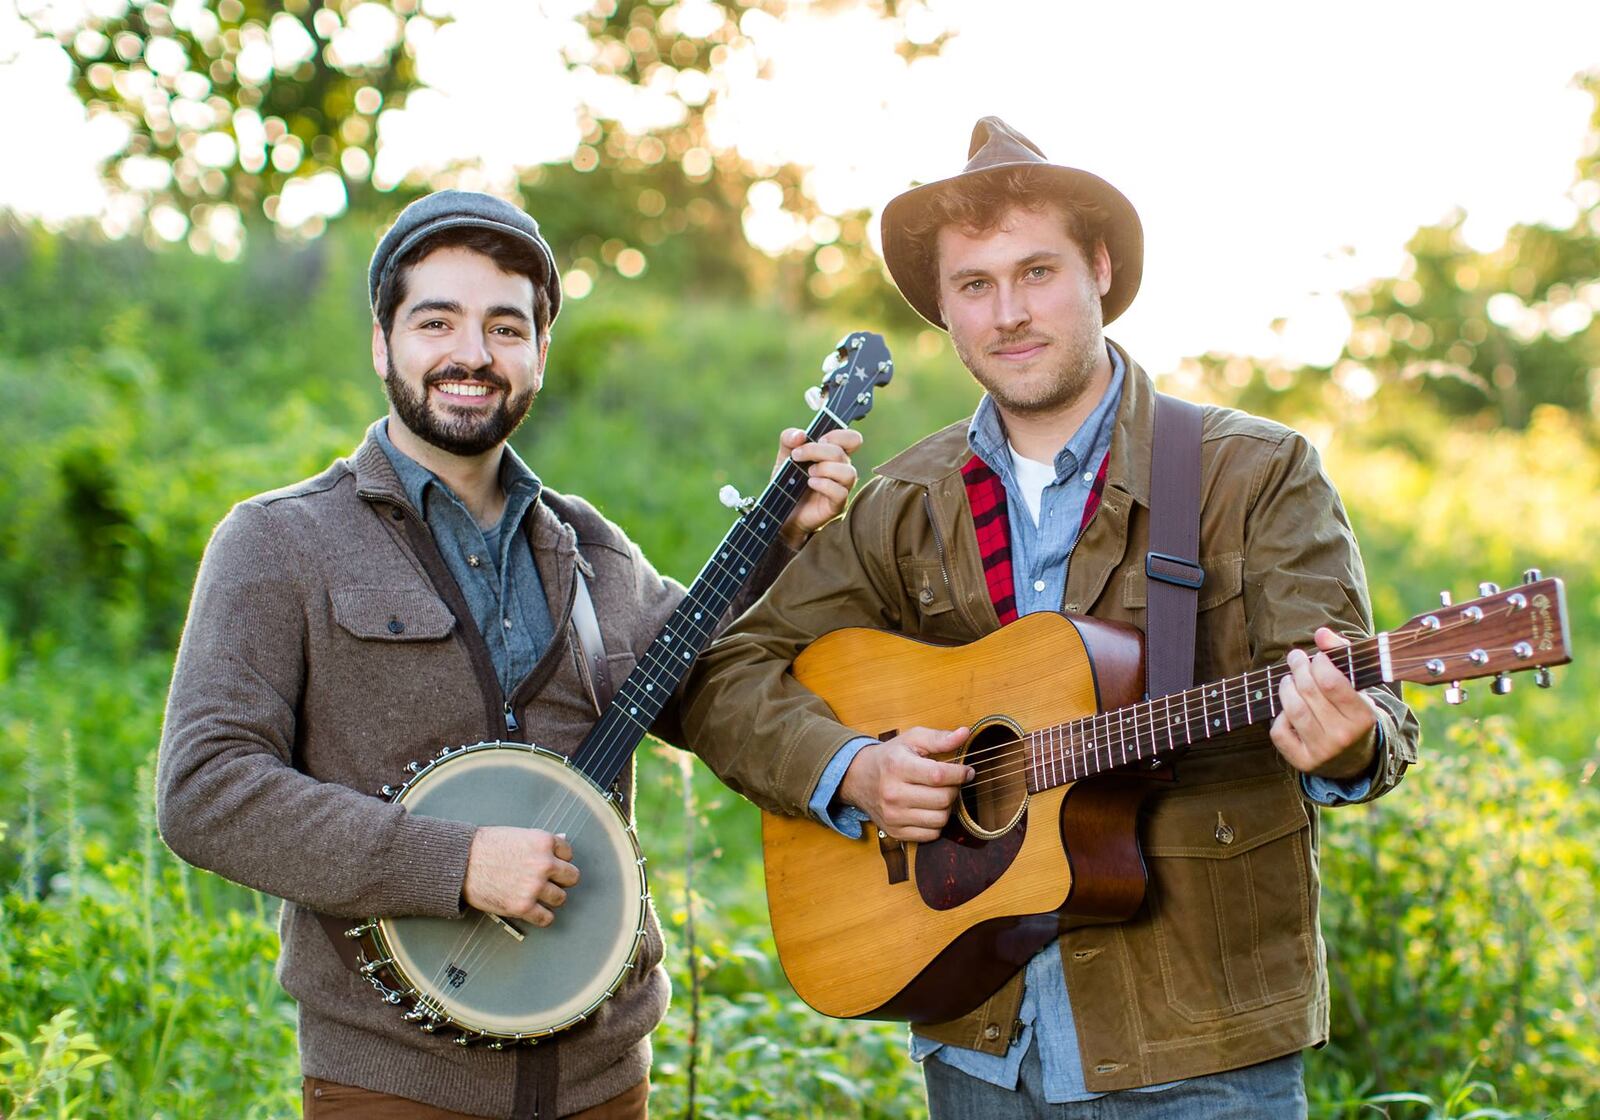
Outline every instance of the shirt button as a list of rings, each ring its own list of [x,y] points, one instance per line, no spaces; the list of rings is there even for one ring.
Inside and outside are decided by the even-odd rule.
[[[986,1040],[993,1041],[999,1038],[1000,1032],[1000,1027],[996,1024],[991,1023],[984,1028],[983,1035]]]
[[[1046,586],[1045,581],[1041,580],[1035,580],[1032,588],[1037,592],[1040,592],[1044,591]]]
[[[396,618],[391,618],[387,624],[387,629],[392,633],[397,635],[403,633],[405,629],[405,624]]]
[[[512,621],[509,617],[503,618],[503,625],[505,629],[510,630],[513,625]]]
[[[481,564],[481,558],[476,554],[468,554],[466,558],[468,565],[473,568],[478,568]]]
[[[1082,476],[1085,483],[1092,483],[1094,478],[1093,474],[1087,472]]]

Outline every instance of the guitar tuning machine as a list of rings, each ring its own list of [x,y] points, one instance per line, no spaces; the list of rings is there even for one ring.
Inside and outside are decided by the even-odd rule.
[[[1444,698],[1449,705],[1459,705],[1465,701],[1467,694],[1467,689],[1458,681],[1451,681],[1444,691]]]
[[[1551,671],[1548,667],[1539,667],[1535,672],[1534,679],[1537,686],[1541,688],[1551,688],[1553,681]]]
[[[1478,591],[1480,597],[1485,597],[1497,594],[1500,590],[1500,586],[1496,583],[1488,581],[1478,583]]]
[[[1446,590],[1441,590],[1439,594],[1441,605],[1448,607],[1453,604],[1453,598],[1450,591]]]
[[[1531,568],[1525,570],[1522,575],[1522,583],[1527,584],[1538,582],[1542,577],[1541,570],[1537,568]]]
[[[723,506],[737,511],[741,514],[745,514],[754,507],[756,501],[755,497],[742,497],[734,486],[730,484],[721,487],[718,493],[719,500]]]
[[[1513,682],[1508,673],[1502,672],[1495,675],[1491,684],[1491,691],[1496,695],[1506,695],[1512,693]]]

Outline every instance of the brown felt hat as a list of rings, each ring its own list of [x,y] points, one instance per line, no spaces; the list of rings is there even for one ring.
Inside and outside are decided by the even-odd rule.
[[[907,228],[936,195],[957,181],[990,176],[1009,168],[1034,166],[1048,174],[1058,185],[1063,198],[1077,198],[1099,204],[1108,216],[1102,231],[1112,267],[1112,284],[1102,299],[1103,323],[1111,323],[1131,304],[1142,277],[1143,249],[1142,225],[1131,203],[1110,184],[1089,172],[1050,163],[1036,145],[998,118],[991,116],[980,119],[973,129],[967,164],[959,175],[917,187],[893,198],[884,209],[881,220],[884,257],[894,281],[911,306],[935,326],[946,328],[939,311],[936,278],[926,270]]]

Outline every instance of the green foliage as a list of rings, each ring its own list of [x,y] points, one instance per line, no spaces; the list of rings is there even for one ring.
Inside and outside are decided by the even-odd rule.
[[[95,1068],[110,1060],[99,1050],[91,1033],[74,1033],[77,1012],[71,1008],[64,1008],[39,1027],[30,1043],[14,1034],[0,1031],[0,1043],[6,1048],[0,1051],[0,1107],[10,1110],[3,1114],[16,1118],[53,1114],[59,1117],[70,1117],[82,1103],[82,1093],[73,1091],[78,1086],[93,1079]],[[53,1102],[54,1108],[49,1110],[46,1102]]]
[[[0,785],[0,1030],[7,1034],[6,1094],[55,1078],[32,1106],[100,1120],[293,1114],[293,1008],[272,979],[274,903],[179,865],[154,836],[149,777],[171,657],[196,563],[210,528],[238,498],[310,474],[352,448],[383,402],[368,363],[361,275],[370,240],[336,234],[303,248],[261,243],[237,263],[40,237],[0,241],[0,386],[13,406],[0,414],[0,769],[14,779]],[[1309,1058],[1309,1088],[1320,1116],[1431,1116],[1584,1114],[1599,1107],[1595,905],[1595,715],[1585,700],[1600,684],[1582,649],[1552,693],[1526,688],[1491,702],[1508,720],[1479,727],[1424,688],[1409,692],[1429,732],[1423,765],[1392,798],[1324,815],[1324,910],[1335,985],[1332,1045]],[[728,522],[714,494],[723,481],[754,492],[766,476],[777,430],[809,418],[800,398],[832,341],[868,320],[792,316],[777,308],[685,299],[655,275],[569,303],[556,327],[547,387],[515,445],[549,483],[594,499],[669,574],[689,578]],[[778,974],[764,911],[755,810],[695,767],[696,804],[686,810],[676,758],[642,752],[638,810],[678,996],[657,1039],[656,1112],[681,1114],[693,1055],[699,1116],[921,1116],[920,1082],[897,1025],[830,1022],[802,1008]],[[1391,626],[1432,604],[1434,591],[1539,565],[1567,578],[1574,639],[1595,632],[1600,606],[1591,543],[1600,533],[1600,459],[1586,419],[1559,408],[1532,408],[1525,430],[1482,431],[1420,405],[1403,413],[1327,411],[1301,415],[1344,494],[1364,546],[1379,623]],[[937,335],[888,330],[898,372],[863,427],[869,464],[969,410],[976,393]],[[688,953],[684,847],[694,824],[697,953]],[[689,1010],[690,968],[702,981],[697,1032]],[[1464,711],[1470,717],[1491,704],[1485,688]]]
[[[1434,1088],[1448,1102],[1462,1090],[1455,1073],[1470,1058],[1507,1107],[1575,1110],[1600,1106],[1600,950],[1590,918],[1600,900],[1600,863],[1590,841],[1600,823],[1600,798],[1591,782],[1574,783],[1553,760],[1533,758],[1506,720],[1460,722],[1449,727],[1449,752],[1433,746],[1428,763],[1409,778],[1402,792],[1363,809],[1323,815],[1324,928],[1335,991],[1333,1040],[1312,1062],[1359,1074],[1361,1088]]]

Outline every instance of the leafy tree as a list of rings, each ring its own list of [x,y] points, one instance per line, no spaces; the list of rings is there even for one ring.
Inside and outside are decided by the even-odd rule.
[[[1487,424],[1525,428],[1538,405],[1555,405],[1593,422],[1600,414],[1600,74],[1600,70],[1579,79],[1596,101],[1588,138],[1571,196],[1577,208],[1576,220],[1565,230],[1538,224],[1512,227],[1501,246],[1487,253],[1471,249],[1460,234],[1465,214],[1419,230],[1407,245],[1410,260],[1399,276],[1380,279],[1343,295],[1353,326],[1338,360],[1329,368],[1287,368],[1239,356],[1210,354],[1200,363],[1212,388],[1246,407],[1272,414],[1321,411],[1332,405],[1336,414],[1375,395],[1380,411],[1392,419],[1405,416],[1407,403],[1421,397],[1450,420],[1472,418]]]
[[[128,144],[104,169],[114,201],[106,228],[121,234],[148,220],[168,240],[187,235],[192,248],[234,256],[246,228],[266,218],[282,232],[316,237],[325,226],[324,212],[345,210],[382,222],[413,196],[436,186],[474,181],[475,169],[453,168],[392,182],[384,166],[380,117],[425,86],[417,65],[418,52],[451,21],[451,0],[231,0],[73,4],[36,0],[20,8],[39,36],[57,41],[72,61],[76,91],[92,115],[111,114],[128,129]],[[809,12],[845,4],[795,5],[788,0],[596,0],[574,19],[577,32],[563,52],[564,64],[593,92],[578,109],[578,142],[567,161],[518,169],[516,187],[567,246],[573,270],[595,277],[603,267],[636,276],[647,264],[683,282],[728,290],[784,277],[744,239],[740,220],[752,186],[782,200],[797,233],[785,272],[796,293],[820,266],[805,253],[835,243],[819,270],[848,279],[863,264],[864,215],[824,216],[804,189],[802,167],[762,167],[713,142],[710,124],[727,89],[729,63],[758,61],[749,30],[804,6]],[[607,98],[619,84],[658,93],[659,123],[629,130]],[[871,12],[903,31],[908,19],[929,23],[923,0],[867,0]],[[945,36],[918,31],[919,43],[899,34],[906,57],[939,51]],[[536,91],[513,112],[538,111]],[[811,289],[833,291],[833,279]]]

